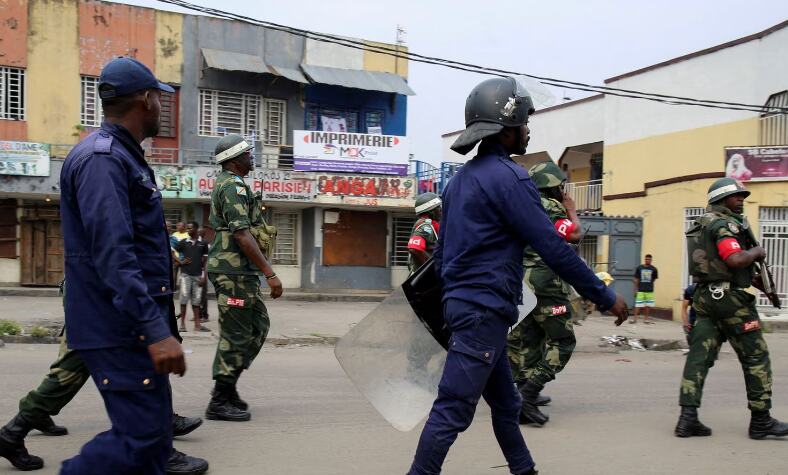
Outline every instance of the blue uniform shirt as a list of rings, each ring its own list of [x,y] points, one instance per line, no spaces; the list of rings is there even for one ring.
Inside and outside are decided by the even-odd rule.
[[[523,251],[527,244],[532,246],[548,266],[582,295],[597,304],[600,310],[606,310],[615,304],[615,294],[590,270],[556,231],[542,206],[538,192],[525,169],[510,159],[501,145],[482,143],[477,156],[462,167],[448,184],[443,194],[443,210],[438,244],[434,256],[437,269],[443,281],[444,299],[454,298],[476,303],[492,310],[515,323],[517,316],[516,306],[522,301],[523,269]]]
[[[65,271],[68,288],[65,299],[65,312],[69,347],[75,349],[93,349],[156,343],[171,335],[168,310],[171,292],[170,247],[164,220],[161,198],[152,170],[145,161],[143,150],[127,130],[121,126],[103,123],[100,129],[87,137],[74,147],[65,160],[60,177],[62,230],[65,255]]]

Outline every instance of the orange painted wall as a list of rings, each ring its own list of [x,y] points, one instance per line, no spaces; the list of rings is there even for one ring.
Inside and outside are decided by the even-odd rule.
[[[28,0],[0,0],[0,65],[18,67],[27,67],[28,5]]]
[[[0,120],[0,140],[19,141],[27,141],[27,121],[4,120]]]
[[[98,76],[104,64],[116,56],[126,55],[134,57],[145,64],[153,70],[155,66],[155,51],[156,31],[155,10],[127,5],[87,1],[79,3],[79,22],[80,73],[84,75]]]

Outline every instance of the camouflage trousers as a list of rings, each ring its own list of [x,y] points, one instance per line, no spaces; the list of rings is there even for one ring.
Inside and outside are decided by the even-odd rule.
[[[220,338],[213,364],[213,380],[235,385],[243,370],[248,369],[261,350],[271,324],[263,299],[260,281],[258,275],[243,275],[209,274],[217,296],[219,315]]]
[[[571,357],[576,344],[572,321],[572,308],[568,299],[564,298],[538,296],[537,305],[532,311],[508,336],[508,354],[515,382],[518,386],[529,380],[541,386],[555,379],[557,373],[563,370]]]
[[[51,365],[48,373],[37,388],[29,392],[24,398],[20,400],[19,407],[20,414],[26,419],[32,421],[42,420],[48,416],[57,415],[74,397],[81,389],[90,377],[88,369],[77,352],[67,348],[65,333],[63,334],[58,357],[55,362]]]
[[[682,406],[700,407],[703,387],[708,371],[713,366],[723,340],[727,339],[736,353],[743,369],[748,402],[748,407],[752,410],[767,410],[771,408],[772,377],[768,348],[762,334],[761,325],[755,306],[755,296],[741,289],[725,290],[723,297],[715,300],[708,285],[700,284],[694,295],[693,306],[697,314],[697,320],[689,336],[690,348],[686,360],[681,383],[679,402]]]

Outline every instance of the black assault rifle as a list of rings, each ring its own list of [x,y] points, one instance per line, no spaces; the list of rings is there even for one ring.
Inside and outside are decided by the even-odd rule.
[[[781,302],[779,297],[776,292],[775,282],[769,265],[766,259],[764,259],[754,262],[756,273],[761,279],[763,287],[763,292],[769,299],[773,307],[780,309],[781,307]],[[760,246],[747,222],[745,221],[745,236],[747,247],[750,248]]]

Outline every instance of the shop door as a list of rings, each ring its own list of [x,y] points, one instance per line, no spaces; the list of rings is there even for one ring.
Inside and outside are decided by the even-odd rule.
[[[57,286],[64,275],[63,254],[63,243],[60,224],[60,220],[52,219],[23,219],[22,224],[21,246],[22,248],[21,285],[42,286]]]

